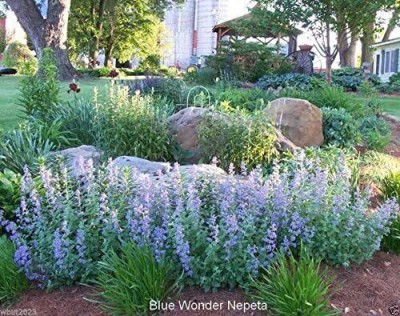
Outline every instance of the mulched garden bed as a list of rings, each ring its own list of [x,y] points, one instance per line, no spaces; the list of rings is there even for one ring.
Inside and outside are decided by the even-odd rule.
[[[400,257],[379,251],[372,260],[366,262],[359,266],[354,266],[348,269],[342,268],[328,268],[336,277],[334,287],[341,287],[332,297],[331,304],[344,311],[346,315],[354,316],[367,315],[399,315],[388,311],[391,307],[393,310],[400,305]],[[82,286],[73,287],[48,293],[38,289],[27,291],[16,304],[11,307],[12,310],[21,309],[36,310],[36,315],[56,316],[71,315],[78,316],[105,315],[96,305],[84,300],[84,297],[91,298],[92,289]],[[184,290],[176,300],[176,310],[165,313],[165,315],[193,316],[212,315],[244,315],[241,311],[228,310],[227,302],[247,302],[245,295],[239,290],[232,291],[222,290],[216,293],[205,293],[198,289],[194,288]],[[185,300],[199,302],[222,302],[222,309],[214,312],[206,311],[191,311],[179,310],[179,303]],[[263,313],[247,311],[246,315],[263,315]]]

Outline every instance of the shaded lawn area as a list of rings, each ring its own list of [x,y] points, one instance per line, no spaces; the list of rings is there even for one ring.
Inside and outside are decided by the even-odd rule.
[[[380,101],[384,111],[385,112],[390,115],[395,116],[400,118],[400,97],[383,97],[379,98],[379,102]]]
[[[17,126],[23,119],[23,113],[21,112],[21,108],[18,104],[19,93],[18,86],[22,76],[0,76],[0,129],[5,130],[11,129]],[[79,85],[82,91],[77,96],[84,99],[91,100],[93,96],[93,93],[95,86],[98,90],[99,97],[106,94],[108,90],[110,79],[85,79],[79,81]],[[60,85],[60,97],[63,102],[69,101],[73,101],[75,97],[73,93],[67,94],[69,82],[62,82]]]

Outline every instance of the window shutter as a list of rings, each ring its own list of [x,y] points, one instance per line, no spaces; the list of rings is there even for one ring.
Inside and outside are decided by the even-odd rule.
[[[382,50],[382,52],[381,57],[382,55],[381,62],[381,74],[384,74],[385,66],[385,59],[386,55],[385,54],[385,50]]]
[[[399,59],[400,49],[396,49],[395,52],[395,59],[394,57],[395,63],[394,72],[399,72]]]

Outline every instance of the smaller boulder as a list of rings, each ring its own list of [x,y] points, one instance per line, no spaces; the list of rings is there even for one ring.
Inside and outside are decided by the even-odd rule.
[[[90,160],[92,160],[94,166],[97,167],[100,163],[100,161],[104,153],[93,146],[83,145],[78,147],[65,149],[66,150],[56,151],[51,153],[51,157],[61,156],[64,157],[67,167],[70,171],[73,176],[78,177],[80,176],[82,171],[81,168],[82,161],[85,163]]]

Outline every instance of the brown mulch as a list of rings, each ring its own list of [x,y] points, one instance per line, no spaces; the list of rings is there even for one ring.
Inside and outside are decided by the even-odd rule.
[[[392,133],[391,140],[386,150],[389,154],[396,157],[400,157],[400,119],[397,119],[391,116],[384,115],[385,120],[389,123]]]
[[[340,268],[328,268],[336,277],[333,288],[341,287],[332,297],[331,304],[342,311],[346,315],[352,316],[367,315],[391,315],[389,311],[390,307],[400,306],[400,257],[379,251],[372,259],[359,266],[354,266],[348,269]],[[76,286],[48,293],[38,289],[28,290],[17,303],[9,309],[14,310],[26,309],[36,310],[36,315],[55,316],[73,315],[80,316],[105,315],[98,306],[83,299],[91,296],[92,291],[89,287]],[[239,290],[221,290],[215,293],[204,293],[201,289],[195,288],[184,289],[174,303],[176,309],[163,313],[164,315],[193,316],[203,316],[213,315],[218,316],[243,315],[243,308],[238,303],[248,302],[243,292]],[[184,301],[191,301],[195,303],[206,303],[211,302],[217,304],[218,309],[213,311],[205,310],[201,311],[185,310],[180,310],[180,304]],[[263,312],[248,310],[245,315],[263,315]],[[232,306],[235,301],[237,310]]]

